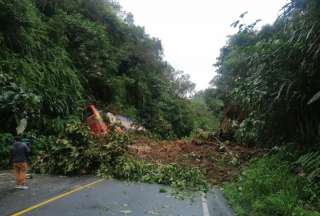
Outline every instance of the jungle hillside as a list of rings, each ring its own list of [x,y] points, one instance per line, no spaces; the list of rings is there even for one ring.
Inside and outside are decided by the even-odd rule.
[[[259,20],[249,24],[244,21],[245,14],[235,15],[235,22],[231,24],[238,32],[229,36],[212,70],[212,78],[209,89],[196,92],[189,75],[173,67],[165,59],[161,40],[146,33],[144,28],[135,24],[133,15],[124,11],[118,2],[111,0],[0,0],[0,169],[7,169],[11,143],[16,135],[16,129],[23,118],[29,123],[23,137],[32,140],[31,169],[34,173],[61,175],[94,175],[119,179],[169,185],[179,191],[198,191],[207,192],[213,186],[221,188],[237,216],[320,216],[320,1],[316,0],[289,0],[274,23],[258,28]],[[94,137],[85,121],[87,106],[92,104],[98,108],[108,126],[108,135],[101,137]],[[111,124],[105,116],[107,112],[125,116],[144,128],[142,132],[133,131],[119,132],[117,124]]]

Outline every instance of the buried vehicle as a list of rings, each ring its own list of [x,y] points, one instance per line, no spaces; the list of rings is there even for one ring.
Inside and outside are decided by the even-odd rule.
[[[108,128],[104,121],[103,120],[99,112],[94,105],[90,105],[87,107],[86,118],[86,122],[88,125],[92,134],[98,136],[103,136],[107,134],[108,132]]]
[[[126,116],[118,115],[114,115],[113,113],[109,112],[108,112],[104,115],[105,114],[99,112],[94,105],[90,105],[87,107],[86,114],[86,122],[89,127],[92,134],[96,136],[105,136],[109,131],[109,130],[108,126],[114,126],[115,130],[119,133],[123,133],[126,131],[132,130],[139,131],[145,131],[146,129],[142,126],[137,124]],[[103,116],[107,119],[107,123],[103,120]]]

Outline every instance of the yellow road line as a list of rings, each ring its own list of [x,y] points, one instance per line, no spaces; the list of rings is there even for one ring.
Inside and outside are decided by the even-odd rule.
[[[101,179],[93,182],[86,185],[81,186],[74,189],[70,191],[56,196],[40,203],[25,209],[16,213],[11,215],[12,216],[20,216],[33,210],[41,207],[57,200],[67,196],[74,193],[90,187],[95,185],[105,180]]]

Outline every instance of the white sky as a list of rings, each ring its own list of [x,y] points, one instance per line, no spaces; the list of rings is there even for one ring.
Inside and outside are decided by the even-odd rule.
[[[133,13],[137,25],[144,26],[148,34],[161,40],[164,48],[165,59],[177,70],[181,70],[190,75],[193,82],[197,84],[196,90],[201,90],[209,87],[209,81],[215,76],[215,70],[213,65],[219,55],[220,49],[226,44],[227,36],[237,31],[229,25],[238,19],[239,15],[246,11],[250,12],[246,15],[246,23],[249,24],[258,19],[262,19],[261,24],[273,23],[279,14],[280,9],[286,4],[287,0],[199,0],[195,1],[189,0],[118,0],[125,11]]]

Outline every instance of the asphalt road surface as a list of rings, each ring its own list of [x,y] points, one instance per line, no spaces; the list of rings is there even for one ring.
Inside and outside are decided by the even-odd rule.
[[[177,199],[171,192],[170,188],[159,185],[138,183],[130,183],[113,180],[106,180],[97,178],[92,176],[78,177],[36,176],[29,181],[30,190],[18,190],[14,188],[15,183],[12,175],[8,172],[0,172],[0,216],[14,215],[41,216],[120,216],[151,216],[155,215],[164,216],[233,216],[232,212],[228,207],[221,192],[216,188],[207,194],[195,193],[183,199]]]

